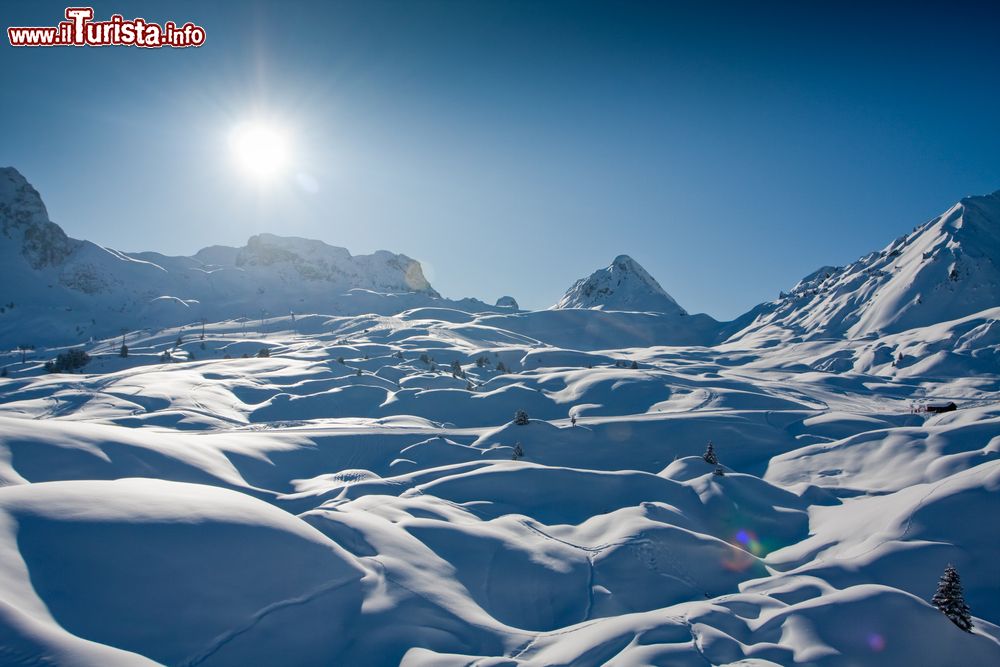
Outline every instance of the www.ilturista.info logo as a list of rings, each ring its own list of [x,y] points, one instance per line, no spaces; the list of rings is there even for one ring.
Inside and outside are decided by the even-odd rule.
[[[92,7],[70,7],[65,10],[66,21],[61,21],[56,27],[9,27],[7,31],[10,43],[14,47],[91,46],[134,46],[144,48],[177,47],[200,47],[205,42],[206,32],[204,28],[189,22],[181,26],[172,21],[168,21],[162,25],[148,22],[142,18],[127,20],[121,15],[113,14],[108,21],[93,21],[94,11]]]

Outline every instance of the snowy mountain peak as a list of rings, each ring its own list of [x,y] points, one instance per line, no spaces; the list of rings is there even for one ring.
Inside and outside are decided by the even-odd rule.
[[[56,265],[65,259],[77,246],[60,228],[49,220],[46,208],[39,194],[24,177],[13,167],[0,168],[0,242],[9,254],[20,255],[35,269]]]
[[[16,343],[27,329],[32,331],[33,343],[63,342],[113,334],[121,328],[160,327],[189,323],[202,317],[227,318],[254,313],[322,312],[326,313],[395,312],[439,302],[440,297],[425,277],[420,263],[404,255],[381,250],[368,255],[356,255],[318,240],[262,234],[250,238],[244,247],[209,246],[192,257],[172,257],[153,252],[124,252],[68,237],[60,227],[51,221],[39,194],[15,168],[0,169],[0,262],[4,267],[4,280],[0,282],[0,304],[17,304],[17,309],[0,319],[0,342]],[[481,302],[470,300],[460,302],[469,309],[488,308]]]
[[[358,287],[396,292],[419,292],[435,297],[439,296],[424,276],[420,263],[404,255],[381,250],[369,255],[352,256],[346,248],[329,245],[320,240],[261,234],[252,237],[232,258],[236,266],[248,269],[270,269],[307,280],[328,282],[344,287]],[[219,257],[218,249],[213,249],[214,256]]]
[[[598,270],[585,279],[578,280],[565,294],[553,308],[557,309],[570,308],[588,308],[608,310],[655,312],[682,315],[688,314],[677,303],[639,263],[627,255],[618,255],[608,267]]]
[[[11,210],[19,210],[22,223],[33,221],[48,221],[48,215],[40,196],[37,192],[17,169],[10,167],[2,167],[0,171],[0,205]]]
[[[777,301],[759,306],[753,313],[755,317],[748,330],[777,325],[801,334],[842,335],[853,337],[891,333],[958,319],[1000,305],[1000,195],[1000,191],[989,195],[966,197],[943,213],[893,241],[881,251],[871,253],[846,266],[822,268],[803,279],[788,293],[782,293]]]

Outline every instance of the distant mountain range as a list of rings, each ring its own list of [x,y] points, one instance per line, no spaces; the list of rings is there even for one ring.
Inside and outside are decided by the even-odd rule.
[[[475,299],[443,299],[426,280],[419,261],[386,251],[357,256],[321,241],[264,234],[251,237],[244,247],[209,246],[190,257],[172,257],[153,252],[129,253],[70,238],[50,219],[39,194],[15,168],[0,169],[0,259],[3,278],[0,287],[0,348],[23,343],[68,344],[117,334],[120,329],[160,328],[207,320],[309,313],[340,315],[370,313],[389,315],[420,307],[443,307],[478,313],[517,313],[517,301],[505,296],[494,307]],[[728,340],[759,338],[876,337],[982,314],[983,322],[995,322],[1000,296],[1000,192],[966,199],[887,246],[843,267],[822,267],[775,301],[761,304],[732,322],[720,323],[705,315],[690,316],[633,258],[621,254],[607,267],[575,282],[552,310],[590,310],[652,313],[663,320],[654,331],[670,332],[662,342],[653,334],[650,343],[711,345]]]
[[[0,341],[7,345],[29,342],[37,344],[68,343],[116,334],[121,327],[131,330],[172,326],[209,319],[287,315],[291,312],[319,312],[333,314],[394,313],[410,308],[434,305],[454,306],[473,311],[517,309],[506,301],[497,308],[473,299],[445,300],[428,284],[419,262],[404,255],[383,251],[353,257],[347,250],[320,241],[263,234],[251,237],[244,247],[209,246],[190,257],[172,257],[153,252],[128,253],[68,237],[58,225],[50,221],[40,195],[15,168],[0,169],[0,261],[3,267],[0,285]]]

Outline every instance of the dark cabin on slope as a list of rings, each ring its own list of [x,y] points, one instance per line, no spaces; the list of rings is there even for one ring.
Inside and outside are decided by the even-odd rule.
[[[958,406],[953,402],[949,402],[947,403],[931,403],[925,406],[925,410],[930,413],[944,413],[956,410]]]

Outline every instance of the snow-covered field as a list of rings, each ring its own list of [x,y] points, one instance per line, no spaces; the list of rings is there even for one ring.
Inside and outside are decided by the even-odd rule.
[[[979,210],[951,212],[861,263],[808,278],[792,293],[729,324],[687,313],[627,256],[573,286],[558,308],[533,313],[422,294],[420,307],[393,308],[400,296],[369,293],[377,314],[285,316],[168,323],[124,334],[129,356],[120,356],[121,335],[86,342],[90,362],[77,373],[46,373],[42,365],[64,347],[7,353],[0,385],[0,665],[865,665],[1000,665],[1000,303],[996,286],[994,194]],[[966,634],[929,602],[948,563],[959,571],[975,629]],[[3,330],[58,318],[41,308]],[[941,414],[914,411],[915,406],[949,402],[959,409]],[[718,468],[701,458],[710,440],[720,460]],[[627,303],[658,312],[619,312]]]
[[[49,656],[58,664],[398,664],[635,664],[724,664],[752,658],[763,664],[995,664],[1000,658],[1000,534],[1000,412],[996,375],[932,379],[812,370],[829,353],[817,344],[762,349],[653,347],[575,351],[523,339],[527,314],[487,317],[419,310],[390,317],[272,319],[245,334],[237,321],[191,329],[129,338],[129,358],[118,357],[116,341],[93,345],[86,374],[44,374],[30,361],[0,385],[0,578],[5,665]],[[960,571],[977,630],[967,635],[927,603],[949,561]],[[964,407],[943,415],[910,414],[911,400],[948,397]],[[712,439],[726,475],[700,458]],[[533,418],[524,426],[511,421],[518,408]],[[557,337],[571,324],[549,321]],[[458,361],[466,378],[452,376],[451,362]]]

